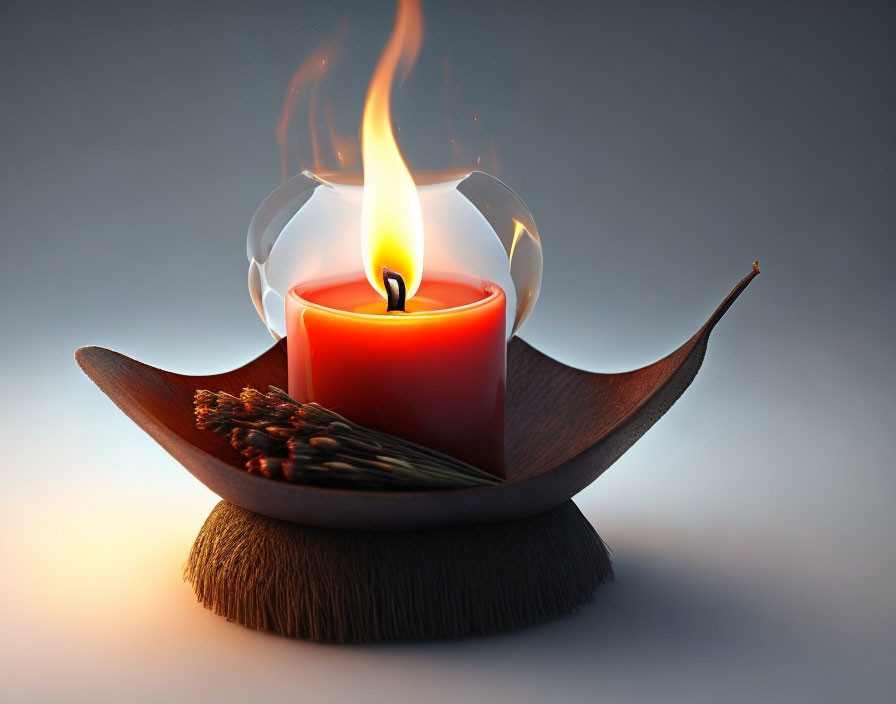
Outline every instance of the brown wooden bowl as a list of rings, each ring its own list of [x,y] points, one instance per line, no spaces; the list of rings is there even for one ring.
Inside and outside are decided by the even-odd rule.
[[[111,400],[204,484],[228,502],[262,515],[311,526],[366,530],[413,530],[519,519],[557,507],[593,482],[668,410],[690,384],[702,364],[710,332],[759,270],[755,269],[739,282],[700,330],[674,352],[647,367],[619,374],[591,373],[566,366],[515,337],[509,344],[506,413],[507,481],[495,486],[451,491],[393,492],[302,486],[246,473],[242,458],[227,441],[196,427],[193,414],[193,394],[201,388],[238,394],[243,387],[287,386],[286,348],[283,340],[243,367],[213,376],[188,376],[158,369],[102,347],[85,347],[76,352],[77,363]]]

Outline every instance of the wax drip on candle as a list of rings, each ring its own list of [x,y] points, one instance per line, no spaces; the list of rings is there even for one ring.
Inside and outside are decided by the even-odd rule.
[[[406,286],[404,280],[400,274],[386,267],[382,267],[382,272],[383,280],[387,295],[387,312],[399,311],[404,312],[406,301]]]

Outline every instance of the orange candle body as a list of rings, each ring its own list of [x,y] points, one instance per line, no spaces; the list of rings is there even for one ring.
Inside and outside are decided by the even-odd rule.
[[[364,280],[307,283],[294,287],[286,297],[289,394],[300,402],[317,402],[356,423],[401,437],[458,458],[503,478],[504,474],[504,398],[506,374],[505,295],[494,283],[473,279],[429,279],[422,282],[415,296],[407,301],[406,312],[386,313],[386,301]]]

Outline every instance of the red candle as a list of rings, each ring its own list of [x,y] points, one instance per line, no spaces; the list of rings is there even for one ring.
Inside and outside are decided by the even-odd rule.
[[[311,282],[298,285],[288,293],[286,304],[289,392],[297,401],[318,403],[359,424],[392,434],[453,456],[499,476],[504,477],[504,397],[506,370],[505,295],[498,285],[479,279],[425,278],[403,312],[386,312],[386,301],[371,286],[368,279]]]

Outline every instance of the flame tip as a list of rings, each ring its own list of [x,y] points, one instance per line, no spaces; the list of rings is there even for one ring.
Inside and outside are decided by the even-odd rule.
[[[380,275],[387,269],[400,275],[405,281],[408,299],[415,294],[422,278],[423,244],[423,228],[422,211],[415,183],[395,141],[395,132],[401,132],[400,124],[393,128],[390,106],[392,84],[399,69],[405,77],[416,60],[422,41],[422,16],[418,0],[399,0],[393,29],[372,76],[365,103],[361,132],[361,146],[364,177],[364,190],[362,202],[362,255],[368,280],[383,297],[387,297],[385,284]]]

